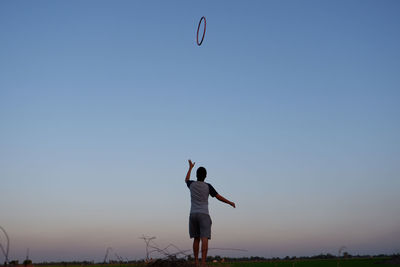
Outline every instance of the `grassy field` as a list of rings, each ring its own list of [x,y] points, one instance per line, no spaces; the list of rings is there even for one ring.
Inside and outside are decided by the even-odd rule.
[[[342,259],[338,261],[337,259],[319,260],[282,260],[263,262],[237,262],[215,263],[209,263],[209,266],[222,267],[400,267],[400,263],[396,264],[392,264],[385,262],[389,258],[383,258],[363,259],[357,258],[359,259]],[[143,267],[149,265],[143,264],[105,264],[83,265],[76,265],[68,264],[66,265],[41,265],[44,267]]]
[[[339,260],[333,259],[331,260],[287,260],[289,261],[282,260],[274,262],[247,262],[227,263],[225,264],[231,267],[252,267],[250,266],[259,267],[339,267],[391,267],[400,267],[400,264],[391,264],[385,263],[385,259],[357,259]],[[224,264],[217,264],[221,266]]]

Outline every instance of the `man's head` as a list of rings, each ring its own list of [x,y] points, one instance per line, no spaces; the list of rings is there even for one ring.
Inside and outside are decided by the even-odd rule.
[[[196,174],[197,180],[198,181],[204,181],[207,175],[207,172],[205,168],[203,167],[199,167],[197,170]]]

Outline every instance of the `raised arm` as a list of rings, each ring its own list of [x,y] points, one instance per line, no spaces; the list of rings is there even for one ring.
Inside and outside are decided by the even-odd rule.
[[[195,164],[195,162],[191,163],[193,162],[189,159],[188,161],[189,163],[189,169],[186,176],[185,181],[186,182],[190,179],[191,171]]]
[[[228,200],[219,194],[218,195],[217,193],[216,198],[222,202],[226,203],[230,205],[234,208],[235,208],[235,203]]]

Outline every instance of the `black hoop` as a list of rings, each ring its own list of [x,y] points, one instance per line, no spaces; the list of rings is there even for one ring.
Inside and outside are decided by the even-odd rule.
[[[203,16],[202,16],[199,22],[197,32],[197,37],[196,42],[197,40],[197,44],[199,47],[202,43],[203,42],[206,30],[206,18]],[[200,43],[199,40],[199,32],[202,20],[204,20],[204,29],[202,37]]]

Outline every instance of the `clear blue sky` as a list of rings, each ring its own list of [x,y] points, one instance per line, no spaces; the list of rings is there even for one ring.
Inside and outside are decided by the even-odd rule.
[[[336,253],[343,244],[352,254],[400,252],[400,15],[400,3],[396,1],[48,1],[0,1],[0,225],[7,229],[11,239],[10,259],[23,260],[28,247],[33,260],[102,260],[107,247],[112,247],[119,255],[132,259],[145,257],[144,242],[138,239],[142,234],[155,235],[160,245],[174,243],[184,250],[191,247],[187,229],[190,197],[184,182],[188,158],[207,168],[209,181],[220,194],[236,202],[236,210],[210,198],[213,233],[210,247],[241,248],[249,252],[211,250],[210,254],[245,256],[257,255],[266,257]],[[197,24],[201,16],[207,17],[207,31],[203,45],[199,47],[194,43]]]

